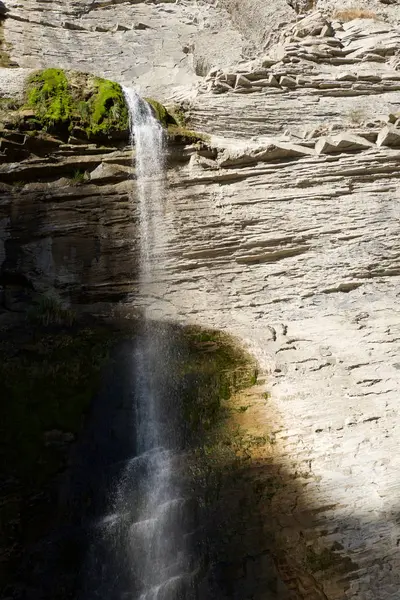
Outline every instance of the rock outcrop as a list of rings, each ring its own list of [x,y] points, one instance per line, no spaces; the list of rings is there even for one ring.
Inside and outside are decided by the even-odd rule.
[[[293,7],[277,2],[285,26],[265,28],[271,4],[258,14],[259,2],[221,2],[219,7],[200,2],[126,3],[52,2],[53,13],[34,1],[22,6],[10,0],[4,28],[11,60],[29,69],[45,65],[74,67],[160,91],[159,97],[190,98],[191,127],[211,134],[211,144],[173,149],[161,242],[168,255],[168,267],[150,287],[146,299],[135,299],[134,185],[127,178],[133,173],[128,150],[63,143],[36,159],[30,154],[21,161],[2,165],[3,272],[15,274],[6,292],[7,308],[19,307],[14,293],[55,284],[72,302],[96,303],[122,299],[150,303],[155,316],[227,330],[246,342],[266,372],[269,397],[263,418],[267,421],[271,403],[280,413],[274,447],[294,485],[277,487],[271,506],[277,537],[286,549],[285,561],[278,566],[292,583],[294,598],[396,600],[400,586],[398,548],[400,533],[397,515],[398,465],[397,398],[400,387],[400,317],[397,305],[400,269],[399,218],[400,103],[399,33],[387,18],[397,21],[399,9],[393,4],[365,2],[359,4],[387,19],[341,19],[332,15],[337,3],[317,2],[318,10],[300,19]],[[66,181],[77,168],[88,172],[87,183]],[[216,27],[231,11],[233,19],[218,36]],[[259,15],[259,26],[251,31],[250,46],[242,39]],[[28,28],[35,41],[29,48],[21,41]],[[2,143],[11,149],[22,140],[6,136]],[[308,547],[308,561],[298,558],[298,546]]]

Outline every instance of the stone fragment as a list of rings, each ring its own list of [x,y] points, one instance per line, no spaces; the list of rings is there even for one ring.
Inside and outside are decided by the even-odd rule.
[[[114,33],[115,33],[119,31],[129,31],[130,29],[130,27],[122,24],[121,23],[117,23],[111,28],[111,32]]]
[[[75,22],[67,21],[63,21],[61,24],[62,28],[69,30],[80,31],[84,31],[87,29]]]
[[[137,22],[139,23],[135,23],[132,27],[132,29],[137,30],[143,30],[150,29],[151,27],[145,23],[141,22]]]
[[[266,78],[269,74],[269,70],[267,69],[255,69],[255,70],[243,73],[239,73],[242,75],[247,79],[250,81],[257,81],[257,80]]]
[[[362,62],[376,62],[385,63],[386,61],[386,57],[376,53],[367,53],[362,57]]]
[[[376,120],[381,122],[393,124],[395,123],[398,117],[394,114],[392,113],[386,114],[382,113],[384,114],[380,114],[376,115]]]
[[[257,80],[256,85],[258,87],[270,87],[270,82],[269,78],[267,79],[265,79]]]
[[[278,62],[277,60],[271,57],[264,57],[261,64],[262,64],[262,67],[266,67],[266,68],[270,67],[274,65]]]
[[[286,57],[287,53],[286,47],[282,44],[277,44],[271,49],[270,54],[271,58],[274,62],[271,64],[276,64],[276,63],[281,61]],[[262,64],[263,67],[267,67],[266,60],[264,60]]]
[[[226,83],[220,82],[211,82],[208,87],[209,91],[211,91],[215,94],[224,93],[229,91],[232,89],[231,86]]]
[[[216,67],[213,67],[207,74],[205,78],[207,80],[215,78],[219,75],[222,75],[223,73],[224,72],[220,69]]]
[[[320,35],[324,27],[326,27],[327,23],[326,19],[322,16],[321,12],[317,11],[306,17],[300,20],[296,25],[295,32],[298,37],[315,36]]]
[[[374,145],[363,137],[347,133],[343,133],[336,136],[322,137],[316,142],[315,150],[317,154],[323,154],[339,152],[347,152],[368,149]]]
[[[334,31],[330,24],[326,24],[322,29],[320,33],[320,36],[323,37],[329,37],[333,35],[334,35]]]
[[[355,81],[357,80],[357,76],[354,74],[349,72],[345,72],[345,71],[340,73],[335,77],[336,81]]]
[[[239,86],[234,89],[233,88],[233,93],[247,94],[257,92],[262,90],[264,88],[256,86],[252,86],[248,87]]]
[[[273,75],[271,74],[268,79],[268,82],[271,87],[279,87],[279,83],[277,78]]]
[[[217,76],[217,81],[220,82],[228,84],[230,86],[234,86],[235,84],[237,75],[233,73],[224,73]]]
[[[382,81],[382,77],[376,73],[361,73],[358,77],[359,82],[360,81],[365,81],[374,83]]]
[[[125,168],[118,165],[108,164],[101,163],[99,166],[90,173],[90,181],[97,183],[113,183],[118,181],[125,180],[129,177],[131,169]]]
[[[378,147],[385,146],[400,146],[400,130],[395,128],[393,125],[388,125],[382,129],[378,135],[377,142]]]
[[[296,86],[296,81],[294,78],[287,76],[282,76],[279,81],[279,83],[282,87],[295,88]]]
[[[242,75],[237,75],[235,85],[235,89],[239,87],[250,87],[253,85],[252,84],[247,78]]]

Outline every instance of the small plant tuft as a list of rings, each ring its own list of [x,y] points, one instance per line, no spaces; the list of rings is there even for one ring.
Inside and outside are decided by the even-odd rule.
[[[83,171],[78,169],[76,170],[75,170],[72,177],[72,181],[73,185],[79,185],[84,183],[85,181],[85,171]]]
[[[360,125],[361,124],[366,120],[367,116],[365,110],[362,108],[355,108],[351,110],[350,110],[348,114],[348,118],[350,122],[356,125]]]
[[[349,9],[345,9],[336,11],[333,15],[334,18],[339,20],[343,22],[348,22],[357,19],[370,19],[379,20],[378,16],[373,12],[368,10],[355,8],[351,8]]]
[[[71,310],[63,307],[60,301],[56,297],[48,295],[42,295],[27,312],[27,317],[30,322],[45,327],[55,325],[72,326],[76,319],[76,314]]]

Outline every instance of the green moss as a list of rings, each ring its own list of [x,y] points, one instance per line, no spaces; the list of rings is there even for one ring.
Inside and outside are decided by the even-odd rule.
[[[33,109],[34,114],[24,118],[24,129],[45,130],[66,139],[71,132],[75,137],[89,139],[107,137],[120,133],[127,134],[129,123],[128,111],[121,86],[114,82],[89,75],[63,71],[64,70],[51,68],[35,73],[28,81],[25,97],[26,108]],[[209,136],[189,129],[187,125],[188,120],[183,105],[175,106],[169,109],[154,98],[146,98],[159,122],[167,129],[170,139],[177,139],[186,143],[209,143]]]
[[[128,113],[122,89],[119,84],[103,79],[95,78],[95,91],[89,103],[88,109],[90,122],[89,132],[94,134],[102,132],[107,132],[113,129],[124,130],[128,129]]]
[[[158,121],[166,128],[173,118],[172,118],[165,106],[156,100],[151,98],[143,98],[152,108],[155,116]]]
[[[190,439],[195,443],[200,439],[205,440],[205,436],[217,428],[226,415],[227,411],[226,401],[236,392],[252,385],[254,380],[254,375],[257,369],[254,360],[237,346],[232,338],[218,331],[191,328],[186,331],[185,335],[188,346],[187,359],[181,368],[180,374],[183,380],[182,403],[182,409]]]
[[[174,105],[170,108],[169,109],[170,114],[172,115],[177,125],[181,127],[185,127],[188,125],[189,119],[187,108],[184,104],[179,104],[181,105]]]
[[[0,112],[4,112],[15,111],[19,109],[20,108],[20,104],[17,99],[13,98],[6,97],[2,97],[1,99],[0,97]]]
[[[70,326],[74,323],[76,316],[74,312],[62,306],[58,299],[53,296],[43,295],[37,299],[37,300],[28,311],[27,314],[28,320],[31,322],[45,327],[51,324],[56,325],[65,325]]]
[[[68,80],[64,71],[60,69],[51,68],[39,72],[33,75],[29,80],[27,94],[27,106],[33,109],[44,125],[51,126],[62,123],[70,123],[73,112],[73,99],[70,92]]]
[[[84,183],[85,181],[85,171],[77,169],[78,170],[75,170],[72,177],[72,181],[73,185],[79,185]]]
[[[184,127],[177,125],[168,125],[168,136],[173,139],[176,138],[181,138],[188,142],[192,143],[199,142],[209,143],[211,139],[209,135],[188,129]]]
[[[35,119],[39,129],[49,130],[62,136],[74,130],[89,139],[94,136],[109,135],[116,132],[126,132],[128,128],[128,112],[121,86],[116,83],[89,75],[66,72],[60,69],[46,69],[35,74],[29,79],[26,92],[26,107],[33,109],[35,114]]]
[[[209,136],[191,130],[187,127],[188,121],[188,117],[183,105],[174,105],[170,108],[168,108],[153,98],[145,98],[146,102],[152,107],[155,116],[160,123],[168,130],[168,134],[172,137],[179,136],[189,138],[196,141],[200,140],[207,141]]]

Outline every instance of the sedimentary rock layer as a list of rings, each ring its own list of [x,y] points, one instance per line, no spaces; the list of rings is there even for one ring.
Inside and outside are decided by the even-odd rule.
[[[168,256],[168,266],[140,299],[135,296],[134,185],[126,183],[131,171],[127,152],[71,145],[58,146],[40,158],[25,157],[23,161],[2,166],[3,271],[21,275],[6,282],[7,306],[17,308],[16,291],[56,285],[68,299],[91,303],[123,298],[135,304],[150,303],[155,316],[217,327],[235,333],[251,349],[268,375],[265,385],[269,394],[264,416],[267,422],[271,404],[279,409],[282,426],[274,432],[284,471],[290,475],[293,486],[277,488],[273,501],[276,533],[291,558],[300,543],[310,546],[309,562],[301,566],[310,578],[293,576],[295,598],[397,600],[399,585],[398,463],[397,400],[400,387],[398,286],[400,273],[399,218],[399,168],[400,160],[398,31],[390,24],[372,19],[345,21],[332,17],[332,11],[316,12],[281,28],[252,61],[240,36],[229,23],[230,45],[215,33],[211,21],[202,21],[204,4],[186,3],[52,3],[53,13],[34,2],[22,7],[11,1],[5,27],[12,60],[23,66],[56,65],[80,68],[157,89],[176,98],[193,96],[196,83],[201,82],[189,108],[193,127],[213,134],[211,146],[176,151],[169,173],[169,194],[165,206],[165,227],[159,241]],[[71,185],[75,168],[87,171],[87,184]],[[381,15],[395,15],[399,7],[382,5]],[[28,31],[34,40],[29,47],[20,40]],[[208,44],[215,57],[201,52]],[[19,140],[2,141],[10,149]],[[231,65],[226,53],[233,48]],[[223,18],[217,6],[214,18]],[[261,39],[257,29],[251,41]],[[151,49],[142,57],[145,43]]]

